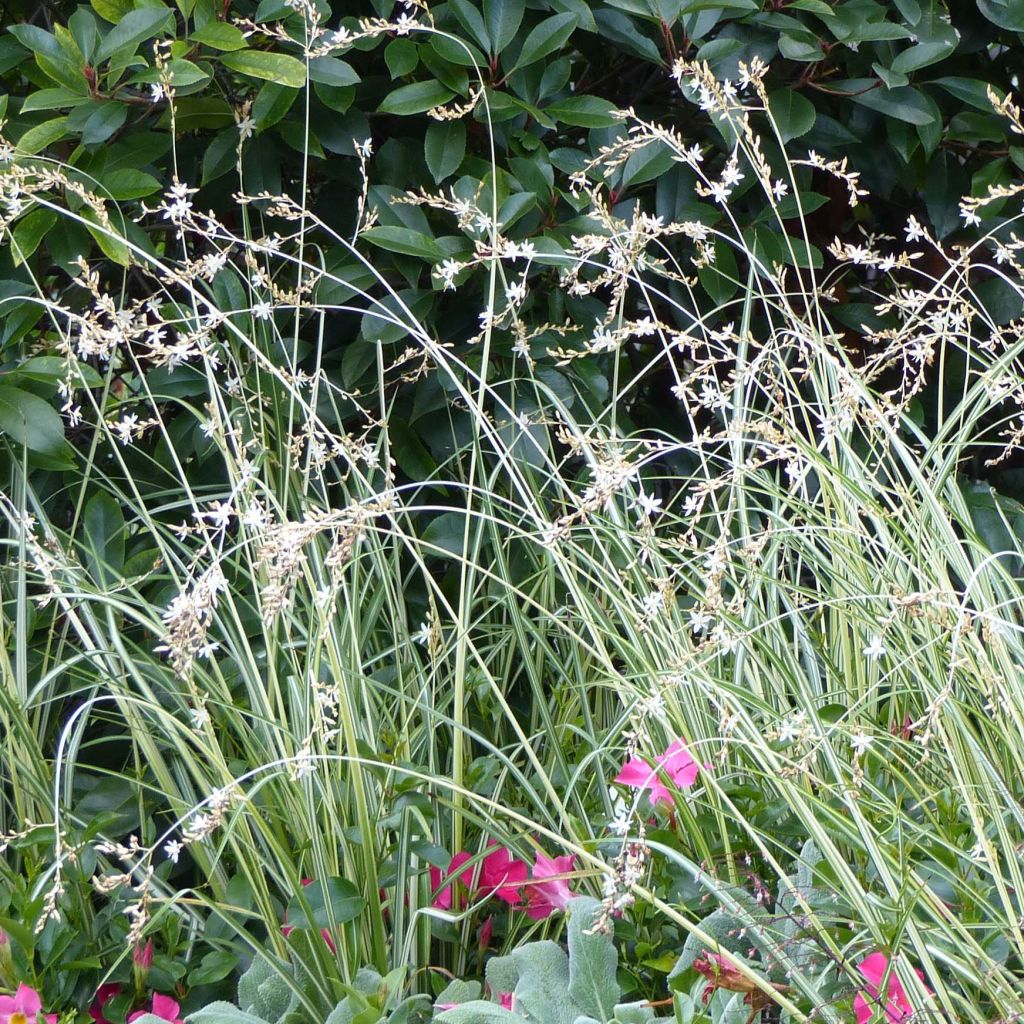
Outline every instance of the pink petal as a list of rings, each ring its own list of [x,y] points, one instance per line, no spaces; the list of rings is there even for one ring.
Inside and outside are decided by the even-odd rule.
[[[30,1018],[38,1014],[41,1008],[41,1000],[39,995],[35,990],[23,983],[20,983],[14,998],[16,1006],[16,1012],[20,1011]]]
[[[496,847],[493,852],[487,855],[483,860],[480,879],[481,889],[512,905],[517,904],[520,900],[519,890],[528,875],[528,867],[525,863],[513,859],[507,849],[497,846],[493,840],[487,845]]]
[[[153,1014],[173,1024],[177,1024],[177,1020],[180,1009],[179,1004],[172,998],[158,993],[154,993],[152,1003],[152,1010]]]
[[[694,784],[700,767],[691,756],[685,744],[681,739],[677,739],[668,748],[663,758],[659,759],[658,764],[677,786],[684,788],[688,788]]]
[[[654,772],[648,763],[641,758],[635,757],[625,763],[619,774],[615,777],[614,782],[635,788],[645,789],[650,786],[652,779],[656,777]]]
[[[533,871],[533,880],[527,882],[525,888],[528,904],[526,912],[529,917],[538,920],[548,917],[555,909],[564,910],[568,902],[575,896],[566,879],[557,877],[573,871],[574,856],[568,855],[551,859],[538,850]]]
[[[868,956],[856,966],[859,971],[876,991],[880,989],[884,977],[889,964],[889,959],[882,952],[875,952]]]
[[[504,1008],[511,1011],[513,1007],[513,992],[501,992],[499,995],[499,1004]]]
[[[438,869],[431,867],[429,872],[431,884],[431,889],[437,893],[431,905],[436,909],[448,910],[452,909],[455,882],[460,879],[467,884],[471,881],[472,869],[467,869],[460,874],[458,870],[461,866],[471,859],[471,855],[460,851],[452,857],[444,878]],[[448,882],[438,891],[443,881]]]

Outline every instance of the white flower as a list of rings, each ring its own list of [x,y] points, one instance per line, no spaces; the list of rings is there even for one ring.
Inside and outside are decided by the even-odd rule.
[[[135,412],[124,417],[119,421],[111,425],[112,431],[116,434],[123,445],[129,445],[133,443],[135,430],[139,421],[139,417]]]
[[[189,712],[192,728],[197,731],[202,729],[209,725],[211,721],[209,713],[204,705],[201,704],[193,708]]]
[[[452,259],[446,259],[439,267],[435,267],[434,271],[443,281],[445,290],[455,289],[455,278],[463,268],[461,263]]]
[[[851,736],[851,743],[855,752],[858,756],[863,755],[870,745],[872,741],[872,736],[862,732],[857,732]]]
[[[372,138],[367,138],[360,142],[353,140],[353,144],[357,155],[364,159],[368,159],[372,156],[373,150]]]
[[[663,607],[665,602],[664,594],[660,591],[654,591],[641,599],[641,606],[642,612],[645,618],[654,618]]]
[[[422,646],[426,645],[430,642],[432,631],[429,623],[425,621],[420,624],[418,631],[414,634],[412,638],[414,642]]]
[[[178,863],[180,854],[183,848],[183,843],[174,840],[166,842],[163,848],[167,856],[174,864]]]
[[[649,495],[641,490],[633,504],[634,509],[639,510],[641,518],[651,518],[661,510],[663,503],[662,499]]]
[[[975,210],[973,210],[967,207],[961,207],[961,216],[965,222],[965,226],[975,226],[980,225],[981,221],[980,217]]]
[[[270,320],[272,315],[272,307],[269,301],[264,300],[254,304],[252,308],[252,312],[255,317],[262,320]]]
[[[150,99],[153,104],[165,98],[165,92],[163,86],[159,83],[153,83],[150,87]]]
[[[200,514],[202,518],[209,519],[212,524],[218,529],[222,529],[229,525],[230,521],[234,514],[234,511],[230,502],[225,502],[215,501],[211,503],[209,511]]]
[[[591,340],[591,349],[594,353],[614,351],[617,347],[617,339],[615,333],[606,329],[605,327],[598,325],[595,330],[594,336]]]
[[[402,14],[398,19],[395,29],[396,35],[401,36],[409,35],[411,30],[417,26],[417,23],[413,17],[408,14]]]
[[[608,824],[609,831],[618,836],[624,836],[629,832],[631,821],[627,807],[621,806],[616,809],[614,817]]]
[[[887,653],[880,635],[875,635],[870,643],[863,651],[863,656],[868,659],[876,659]]]
[[[518,305],[523,302],[526,296],[527,289],[525,281],[515,281],[508,285],[506,293],[507,298],[510,304]]]
[[[711,638],[713,642],[719,646],[721,653],[726,654],[732,653],[739,644],[739,639],[729,628],[727,624],[723,622],[719,622],[712,631]]]
[[[789,190],[788,184],[783,179],[778,179],[772,187],[772,191],[776,200],[778,201],[784,198],[788,194]]]
[[[704,608],[696,607],[690,612],[689,621],[689,625],[692,632],[698,635],[705,632],[711,624],[713,618]]]
[[[786,719],[779,731],[779,740],[785,743],[800,736],[804,732],[806,717],[806,711],[800,710],[790,717]]]
[[[308,747],[303,747],[295,756],[292,766],[292,772],[294,780],[300,780],[313,774],[315,770],[315,761]]]
[[[255,121],[250,115],[240,119],[237,123],[241,141],[249,139],[254,133],[257,126]]]
[[[925,238],[925,231],[914,215],[909,215],[905,229],[906,240],[909,242],[915,242]]]

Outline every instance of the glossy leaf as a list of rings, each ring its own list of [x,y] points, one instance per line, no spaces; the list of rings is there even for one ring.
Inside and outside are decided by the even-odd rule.
[[[299,60],[284,53],[254,50],[240,50],[221,56],[221,62],[227,67],[240,73],[291,88],[302,88],[306,81],[306,66]]]

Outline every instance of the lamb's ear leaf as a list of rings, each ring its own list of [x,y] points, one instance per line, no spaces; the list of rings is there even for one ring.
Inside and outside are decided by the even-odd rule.
[[[187,1024],[266,1024],[263,1019],[242,1010],[233,1004],[225,1002],[213,1002],[189,1015],[186,1019]],[[147,1014],[136,1020],[145,1024],[157,1024],[162,1019],[152,1014]]]
[[[597,927],[603,916],[602,905],[593,897],[581,896],[568,903],[569,995],[588,1015],[600,1021],[612,1020],[615,1007],[622,995],[616,979],[618,957],[612,939],[606,930]]]

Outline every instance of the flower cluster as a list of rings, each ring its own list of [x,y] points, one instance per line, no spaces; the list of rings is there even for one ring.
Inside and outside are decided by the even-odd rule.
[[[480,900],[496,898],[536,920],[547,918],[556,910],[563,910],[574,895],[567,878],[573,869],[574,859],[572,855],[550,858],[538,850],[532,870],[525,862],[516,860],[508,850],[491,840],[488,844],[490,852],[481,860],[478,873],[474,866],[462,867],[473,859],[469,853],[461,850],[453,856],[444,874],[437,868],[430,868],[431,887],[434,893],[432,907],[443,910],[464,909],[470,897]]]

